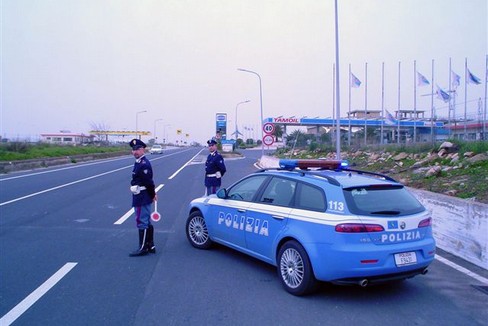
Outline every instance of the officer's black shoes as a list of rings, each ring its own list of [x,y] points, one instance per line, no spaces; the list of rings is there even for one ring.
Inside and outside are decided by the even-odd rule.
[[[129,254],[130,257],[144,256],[148,254],[149,252],[149,250],[148,249],[144,247],[144,248],[137,250]]]
[[[148,229],[139,229],[139,249],[129,254],[130,257],[142,256],[146,255],[150,252],[150,248],[147,241],[148,240],[147,235],[148,237]],[[154,247],[154,251],[155,253],[155,249]]]
[[[147,246],[149,253],[156,253],[156,249],[154,243],[154,229],[153,225],[149,225],[148,229],[147,230]]]

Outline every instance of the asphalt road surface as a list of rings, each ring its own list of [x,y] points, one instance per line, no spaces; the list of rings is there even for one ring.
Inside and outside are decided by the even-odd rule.
[[[163,220],[155,224],[155,239],[157,253],[142,257],[128,257],[129,253],[136,249],[138,241],[129,188],[133,159],[130,155],[120,158],[5,175],[0,177],[0,325],[284,325],[488,325],[488,288],[486,272],[449,256],[455,263],[469,268],[474,274],[468,274],[438,260],[431,265],[429,273],[403,282],[366,288],[322,285],[316,294],[305,297],[293,297],[282,288],[274,267],[221,246],[206,251],[194,249],[188,242],[184,231],[189,201],[204,194],[204,164],[207,153],[205,148],[186,148],[166,152],[162,155],[147,155],[152,162],[158,194],[158,208]],[[241,158],[226,159],[228,172],[223,179],[223,187],[256,170],[255,164],[262,151],[246,150]]]

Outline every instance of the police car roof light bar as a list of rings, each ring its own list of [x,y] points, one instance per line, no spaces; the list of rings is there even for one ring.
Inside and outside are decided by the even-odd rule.
[[[280,168],[290,170],[297,168],[304,170],[304,169],[315,168],[325,169],[332,170],[336,170],[342,168],[349,166],[348,165],[347,161],[335,160],[313,159],[280,159],[279,164]]]

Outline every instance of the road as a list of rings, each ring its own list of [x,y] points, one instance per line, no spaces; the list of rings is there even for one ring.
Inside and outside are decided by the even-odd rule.
[[[137,231],[131,209],[131,194],[128,188],[134,158],[129,155],[114,159],[5,175],[0,176],[0,325],[272,325],[437,325],[486,325],[488,318],[488,288],[486,271],[465,265],[482,277],[474,278],[438,260],[431,265],[429,273],[400,283],[365,288],[322,285],[318,293],[305,297],[294,297],[283,290],[274,267],[220,246],[208,251],[197,250],[189,245],[184,231],[189,201],[204,194],[203,178],[204,162],[208,151],[204,148],[186,148],[148,156],[153,166],[159,199],[158,207],[163,219],[155,225],[156,254],[142,257],[128,257],[137,246]],[[255,164],[262,151],[246,150],[242,158],[226,159],[228,172],[222,180],[225,186],[256,170]],[[446,257],[460,264],[455,257]]]

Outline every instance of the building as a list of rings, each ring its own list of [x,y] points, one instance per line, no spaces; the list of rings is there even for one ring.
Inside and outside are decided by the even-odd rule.
[[[86,135],[82,133],[72,133],[68,131],[62,131],[58,133],[47,133],[41,134],[41,142],[54,144],[61,145],[78,145],[90,143],[94,141],[95,135]]]

